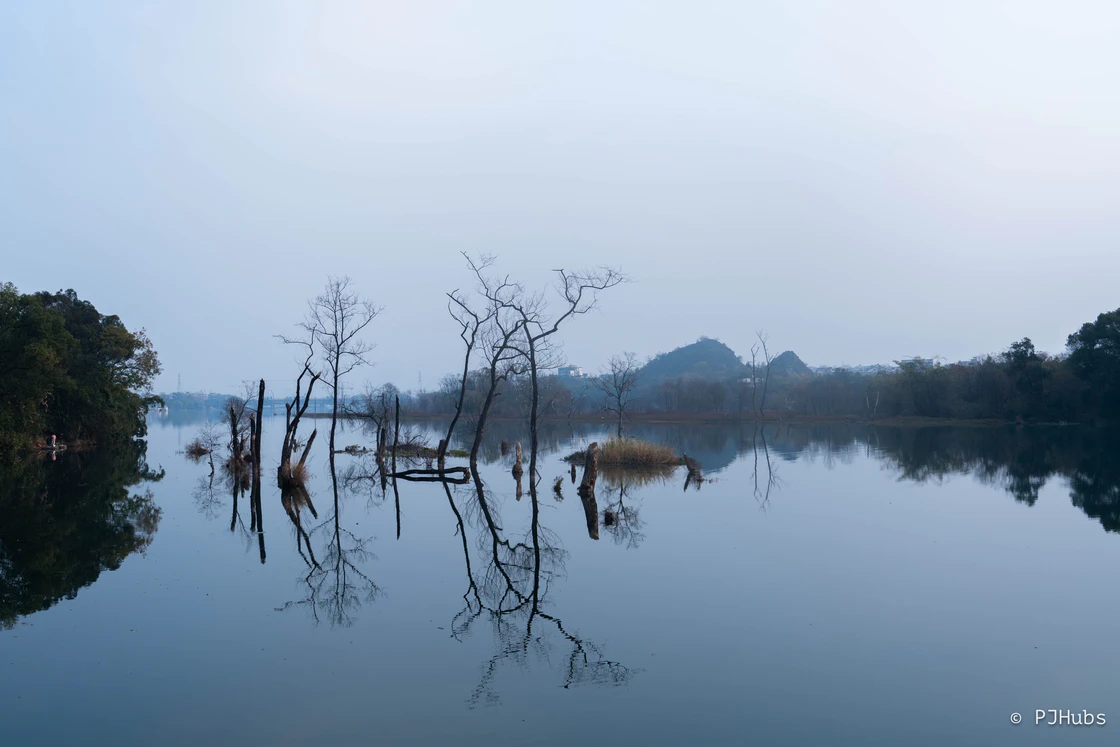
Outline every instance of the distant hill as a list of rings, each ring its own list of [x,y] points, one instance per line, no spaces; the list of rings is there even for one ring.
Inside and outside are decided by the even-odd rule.
[[[792,351],[785,351],[774,358],[771,363],[771,375],[802,374],[811,373],[811,369]]]
[[[702,337],[694,343],[660,354],[652,359],[641,369],[639,381],[643,387],[665,380],[673,380],[679,378],[690,378],[710,380],[721,380],[749,376],[748,368],[737,354],[728,346],[716,339]],[[812,373],[808,366],[792,351],[785,351],[774,358],[771,365],[771,376],[807,374]],[[760,377],[764,366],[760,366]]]
[[[644,385],[657,381],[682,377],[709,379],[723,379],[743,375],[744,366],[733,350],[718,340],[702,337],[694,343],[660,354],[652,359],[641,369],[640,379]]]

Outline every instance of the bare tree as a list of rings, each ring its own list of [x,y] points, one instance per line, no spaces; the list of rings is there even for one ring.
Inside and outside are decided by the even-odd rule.
[[[639,377],[639,368],[635,354],[630,352],[626,352],[621,355],[612,356],[603,372],[590,383],[606,397],[605,411],[616,413],[618,419],[617,434],[621,438],[625,412]]]
[[[215,472],[214,453],[221,445],[224,437],[224,427],[218,421],[207,420],[200,428],[194,441],[188,445],[188,454],[195,462],[200,461],[202,456],[208,456],[211,478]]]
[[[521,351],[527,360],[531,386],[530,419],[530,480],[536,480],[536,458],[538,450],[538,420],[540,400],[539,370],[559,364],[559,360],[555,358],[555,348],[549,345],[550,339],[559,329],[562,323],[574,316],[585,314],[596,307],[599,292],[620,284],[627,279],[620,271],[605,267],[594,271],[572,272],[562,269],[555,270],[558,277],[557,287],[563,310],[553,321],[548,321],[544,296],[539,294],[529,298],[519,298],[510,304],[520,318],[525,347]]]
[[[386,383],[376,387],[367,382],[365,390],[357,399],[356,404],[343,406],[343,412],[347,415],[367,422],[375,428],[376,448],[376,454],[382,454],[386,446],[386,434],[392,419],[393,404],[400,391],[392,383]]]
[[[454,415],[449,425],[446,438],[441,441],[438,450],[438,461],[441,469],[444,464],[446,452],[463,409],[471,363],[472,354],[479,340],[479,336],[486,325],[490,323],[498,309],[494,303],[488,303],[484,314],[475,311],[468,300],[458,289],[447,294],[449,299],[448,308],[449,314],[460,325],[460,338],[464,341],[465,348],[463,372],[459,383],[458,394],[454,404]],[[486,287],[483,272],[493,264],[493,258],[489,256],[480,257],[478,261],[473,260],[464,252],[464,257],[477,279]]]
[[[757,420],[758,414],[756,399],[758,378],[757,372],[758,366],[757,361],[757,357],[759,350],[759,345],[755,342],[751,347],[751,361],[750,365],[751,373],[751,403],[752,417]]]
[[[765,404],[771,371],[771,365],[774,357],[768,351],[768,335],[760,329],[756,334],[762,349],[762,361],[765,366],[764,380],[759,407],[759,415],[763,414],[765,410]],[[754,356],[757,352],[757,348],[752,346],[752,368],[754,364]]]
[[[475,434],[470,453],[470,463],[474,471],[488,415],[501,385],[511,377],[524,372],[523,354],[513,343],[523,330],[523,321],[514,308],[523,296],[523,288],[506,277],[491,277],[485,273],[495,262],[491,256],[482,256],[476,261],[463,254],[477,282],[476,292],[482,299],[483,311],[475,311],[468,299],[456,291],[450,294],[449,311],[462,328],[461,336],[467,346],[459,398],[454,416],[440,455],[441,459],[461,412],[466,389],[471,357],[476,348],[484,356],[484,374],[487,388],[475,424]]]
[[[335,450],[335,437],[339,406],[340,385],[344,377],[359,366],[368,364],[367,356],[374,346],[358,337],[380,312],[380,308],[351,289],[352,281],[348,276],[338,277],[328,277],[324,291],[309,302],[307,316],[299,326],[308,333],[311,343],[317,347],[327,367],[326,383],[332,389],[332,413],[329,446],[332,456]],[[287,343],[302,342],[281,337]]]
[[[508,314],[498,308],[487,331],[482,348],[486,363],[486,374],[488,387],[476,420],[475,434],[470,453],[470,462],[474,471],[482,441],[486,422],[495,399],[499,394],[499,386],[511,377],[524,373],[526,364],[520,353],[513,345],[514,338],[520,333],[522,322],[512,314]]]
[[[296,390],[294,400],[285,403],[286,426],[282,446],[281,461],[277,472],[278,484],[281,489],[294,484],[301,484],[305,481],[304,465],[318,431],[314,430],[305,445],[298,463],[293,468],[292,455],[298,443],[298,426],[310,403],[312,389],[321,376],[319,372],[311,372],[310,363],[314,356],[314,346],[308,341],[302,341],[307,349],[307,356],[303,363],[303,367],[296,381]],[[305,376],[308,376],[306,392],[300,395]]]

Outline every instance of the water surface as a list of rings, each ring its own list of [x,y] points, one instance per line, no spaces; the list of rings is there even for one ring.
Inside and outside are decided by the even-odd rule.
[[[1104,744],[1120,723],[1120,604],[1108,587],[1120,556],[1120,472],[1115,435],[1098,429],[667,426],[636,427],[635,434],[669,444],[703,462],[706,480],[686,485],[683,470],[669,475],[602,474],[593,507],[580,499],[560,456],[606,435],[593,428],[552,424],[544,433],[536,511],[526,475],[520,500],[500,440],[529,442],[519,428],[499,423],[490,431],[479,486],[402,483],[383,491],[368,458],[339,455],[333,482],[323,440],[312,457],[311,505],[285,505],[273,484],[283,419],[266,417],[262,534],[252,530],[248,502],[225,477],[178,454],[199,427],[188,418],[152,420],[146,453],[122,450],[5,467],[0,476],[0,719],[6,744],[776,744],[892,745]],[[1035,727],[1034,710],[1054,708],[1108,714],[1105,727]],[[347,426],[338,443],[369,444],[369,436]]]

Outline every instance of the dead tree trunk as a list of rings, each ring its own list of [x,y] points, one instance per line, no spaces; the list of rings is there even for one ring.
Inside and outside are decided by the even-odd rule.
[[[399,441],[400,419],[400,409],[399,396],[395,397],[395,413],[394,434],[394,438],[392,450],[392,472],[396,474],[397,470],[396,458]]]
[[[261,472],[261,443],[263,427],[263,410],[265,391],[265,382],[262,378],[259,383],[257,407],[254,419],[252,423],[251,445],[252,477],[252,501],[255,514],[257,531],[263,534],[263,517],[261,505],[262,501]],[[264,563],[264,545],[261,537],[261,558]]]
[[[257,410],[255,416],[255,431],[253,443],[252,455],[254,463],[254,476],[258,481],[260,477],[261,457],[261,436],[263,428],[263,411],[265,392],[266,387],[264,379],[259,381]]]
[[[229,420],[231,432],[230,446],[231,456],[235,464],[240,463],[241,442],[238,433],[238,418],[235,406],[231,403],[229,407]]]
[[[593,442],[588,448],[585,455],[584,472],[578,492],[584,507],[587,522],[589,537],[594,540],[599,540],[599,521],[595,489],[597,478],[597,467],[599,447],[597,442]]]
[[[594,442],[588,447],[585,458],[584,467],[584,471],[579,490],[581,496],[588,494],[593,496],[597,479],[597,464],[599,448],[598,443]]]
[[[690,484],[695,484],[698,490],[703,481],[701,464],[695,459],[690,457],[686,454],[683,454],[683,461],[687,469],[687,473],[684,490],[687,490]]]
[[[281,461],[277,471],[278,485],[282,490],[302,478],[304,465],[312,444],[317,434],[317,430],[313,431],[305,446],[295,471],[291,465],[292,453],[296,444],[297,430],[301,419],[309,405],[314,384],[321,375],[317,373],[313,374],[308,383],[308,388],[301,401],[301,387],[304,374],[310,373],[307,363],[297,380],[296,395],[292,402],[285,403],[286,415],[286,428],[282,448]]]
[[[520,479],[523,473],[522,463],[523,455],[522,447],[520,442],[517,442],[515,449],[515,462],[511,472],[515,478]]]

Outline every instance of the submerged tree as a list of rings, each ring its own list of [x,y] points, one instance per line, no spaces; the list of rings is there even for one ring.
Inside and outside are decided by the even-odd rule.
[[[369,363],[367,356],[374,348],[373,344],[361,339],[360,334],[378,315],[381,309],[352,290],[351,277],[329,277],[325,290],[309,302],[307,316],[299,326],[306,332],[310,341],[318,350],[327,368],[326,382],[332,392],[332,413],[329,445],[331,452],[335,452],[335,437],[339,409],[340,387],[345,377],[356,368]],[[284,342],[294,342],[285,337]]]
[[[460,337],[465,347],[463,368],[461,377],[456,388],[452,388],[452,400],[454,404],[453,416],[448,427],[447,435],[438,446],[438,460],[442,466],[454,432],[463,411],[471,365],[472,355],[484,329],[490,322],[496,310],[495,304],[487,304],[485,312],[480,313],[474,310],[469,299],[457,289],[447,294],[449,299],[448,312],[460,327]],[[481,280],[483,273],[493,262],[492,257],[483,257],[476,262],[463,254],[476,277]]]
[[[492,277],[486,273],[493,264],[493,257],[485,256],[476,261],[463,254],[477,282],[476,290],[483,311],[476,311],[469,299],[458,291],[450,293],[449,311],[461,328],[461,337],[466,345],[463,375],[455,414],[440,453],[441,464],[453,429],[461,414],[466,390],[471,358],[477,347],[483,358],[483,375],[485,391],[475,423],[475,432],[470,452],[472,471],[476,464],[487,420],[501,385],[512,377],[524,372],[525,366],[521,353],[515,345],[515,340],[522,331],[523,322],[512,306],[524,294],[521,286],[511,281],[508,276]]]
[[[759,403],[759,409],[758,414],[762,415],[765,411],[766,400],[771,379],[772,364],[774,360],[774,356],[768,352],[768,336],[764,331],[760,330],[755,333],[762,351],[762,364],[764,367],[764,373],[763,386]],[[755,370],[754,361],[754,356],[757,355],[757,348],[752,347],[752,370]]]
[[[484,392],[476,419],[472,463],[476,459],[487,417],[502,384],[513,377],[528,374],[527,404],[530,433],[530,474],[535,481],[539,423],[542,400],[541,371],[558,366],[560,359],[553,338],[567,320],[589,312],[596,306],[599,292],[624,282],[625,278],[619,271],[609,268],[578,272],[556,269],[558,306],[554,317],[546,293],[528,293],[522,285],[505,276],[491,276],[489,272],[495,263],[493,256],[483,255],[476,260],[463,253],[476,283],[477,301],[457,290],[449,294],[449,312],[458,324],[465,349],[463,369],[455,387],[451,387],[454,413],[446,438],[441,445],[441,460],[463,411],[471,369],[472,356],[478,351],[484,358]],[[560,394],[554,386],[545,405]]]
[[[562,269],[556,270],[561,310],[555,318],[550,320],[547,311],[547,302],[543,293],[516,299],[510,304],[520,317],[523,340],[521,351],[527,362],[531,386],[529,423],[530,431],[530,479],[535,481],[537,476],[536,461],[539,444],[539,408],[541,396],[540,370],[555,367],[560,362],[550,341],[564,322],[575,316],[585,314],[596,307],[599,292],[623,283],[626,279],[620,271],[610,268],[601,268],[595,271],[572,272]]]

